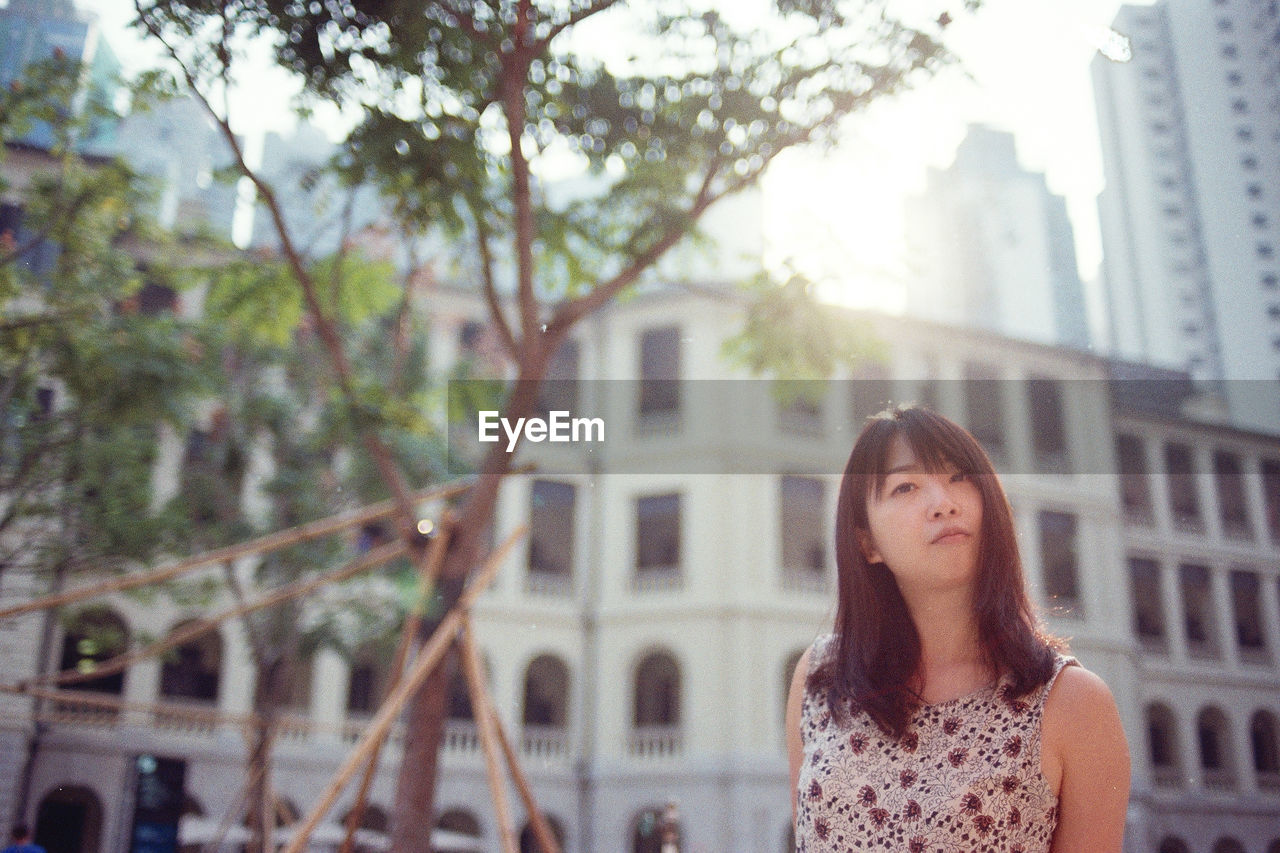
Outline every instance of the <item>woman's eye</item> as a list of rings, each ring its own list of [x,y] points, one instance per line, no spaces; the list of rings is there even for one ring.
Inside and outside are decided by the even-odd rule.
[[[914,484],[910,482],[902,482],[892,489],[891,494],[904,494],[910,491],[914,486]]]

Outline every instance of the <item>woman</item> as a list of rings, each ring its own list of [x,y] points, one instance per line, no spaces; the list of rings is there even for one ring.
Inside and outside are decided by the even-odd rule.
[[[1115,703],[1103,681],[1060,653],[1061,643],[1041,632],[1026,594],[1010,508],[989,459],[970,433],[938,414],[909,406],[873,417],[855,444],[841,482],[836,537],[840,595],[833,634],[819,639],[802,657],[794,674],[786,712],[797,845],[800,851],[1036,851],[1104,853],[1121,850],[1129,782],[1129,755]]]

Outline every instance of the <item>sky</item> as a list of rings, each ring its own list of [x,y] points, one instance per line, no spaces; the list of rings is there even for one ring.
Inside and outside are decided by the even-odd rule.
[[[1075,232],[1081,274],[1087,283],[1095,278],[1101,255],[1095,201],[1104,184],[1088,66],[1100,48],[1118,57],[1117,36],[1109,30],[1120,0],[986,0],[978,13],[956,12],[944,35],[962,64],[850,120],[842,145],[824,156],[799,151],[776,164],[765,182],[765,230],[769,263],[801,258],[801,267],[820,269],[830,277],[823,290],[836,301],[891,310],[900,307],[900,284],[906,264],[903,230],[904,199],[923,190],[927,168],[946,168],[970,123],[982,123],[1014,133],[1020,161],[1026,169],[1045,173],[1050,190],[1066,197]],[[269,66],[264,51],[231,106],[239,131],[254,136],[266,130],[287,130],[293,125],[288,99],[296,87],[284,73]],[[97,15],[128,72],[154,64],[158,52],[126,28],[133,0],[75,0],[80,9]],[[1100,297],[1093,285],[1086,286],[1094,321],[1100,320]],[[342,124],[337,117],[320,114],[319,120],[336,135]],[[897,0],[906,7],[921,0]]]

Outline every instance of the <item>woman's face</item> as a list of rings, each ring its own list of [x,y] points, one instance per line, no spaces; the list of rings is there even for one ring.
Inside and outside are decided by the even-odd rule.
[[[983,513],[982,497],[976,481],[951,466],[939,471],[926,471],[906,441],[899,435],[891,443],[885,481],[879,495],[872,489],[867,498],[867,514],[869,527],[860,544],[869,563],[883,562],[891,571],[904,594],[971,586],[976,577]]]

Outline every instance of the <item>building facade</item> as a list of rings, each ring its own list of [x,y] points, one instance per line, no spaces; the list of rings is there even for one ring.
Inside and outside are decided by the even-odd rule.
[[[476,610],[476,630],[493,696],[539,799],[570,851],[657,850],[656,818],[667,801],[679,805],[682,850],[787,851],[790,815],[783,723],[788,677],[799,653],[829,626],[834,610],[833,518],[839,475],[860,419],[890,400],[928,402],[976,432],[1005,474],[1031,588],[1054,632],[1071,637],[1072,649],[1115,693],[1135,761],[1127,850],[1167,852],[1235,841],[1247,852],[1270,850],[1280,809],[1267,738],[1280,711],[1274,656],[1280,615],[1275,517],[1280,444],[1274,437],[1132,413],[1112,403],[1108,363],[1087,354],[915,321],[865,314],[866,333],[889,343],[886,359],[834,384],[820,402],[796,406],[756,395],[724,402],[740,385],[720,359],[720,342],[736,329],[742,306],[723,295],[655,290],[588,320],[557,360],[556,375],[583,379],[580,394],[611,388],[620,402],[607,422],[626,438],[597,455],[549,445],[530,446],[541,473],[513,476],[503,485],[493,538],[527,521],[532,527]],[[38,825],[77,824],[76,851],[115,850],[127,835],[138,756],[182,757],[187,763],[188,833],[209,829],[234,802],[244,776],[245,747],[232,718],[249,710],[252,681],[246,638],[232,622],[210,638],[185,644],[176,658],[140,663],[98,689],[135,703],[121,711],[91,713],[44,703],[26,813]],[[278,748],[274,784],[288,815],[305,814],[375,709],[387,661],[372,651],[347,657],[322,651],[313,658]],[[455,679],[439,789],[439,823],[459,849],[498,850],[479,742],[460,683]],[[51,645],[52,664],[71,667],[93,651],[82,642],[109,627],[126,636],[163,635],[206,611],[117,597],[70,619]],[[445,363],[485,351],[483,304],[474,293],[440,288],[432,294],[435,358]],[[1187,477],[1167,443],[1192,445],[1204,535],[1178,534],[1163,506],[1180,506],[1161,483]],[[1143,440],[1153,522],[1139,523],[1128,487],[1134,434]],[[371,829],[383,828],[394,794],[395,745],[373,787]],[[224,721],[147,710],[154,701],[222,712]],[[1147,611],[1152,559],[1164,609],[1154,618]],[[1191,648],[1209,630],[1219,656],[1204,658]],[[327,820],[336,823],[352,804],[349,790]],[[1153,623],[1164,627],[1165,651],[1154,651]],[[1170,726],[1172,748],[1163,745],[1153,720]],[[1189,607],[1214,621],[1193,631]],[[1238,519],[1246,519],[1254,538],[1238,540]],[[1213,470],[1240,488],[1214,485]]]
[[[1170,402],[1183,396],[1172,383],[1156,381],[1171,391],[1160,401],[1118,393],[1115,425],[1130,610],[1130,635],[1136,642],[1132,674],[1143,723],[1129,732],[1135,782],[1131,808],[1138,849],[1170,853],[1280,850],[1280,751],[1280,678],[1280,438],[1181,418]]]

